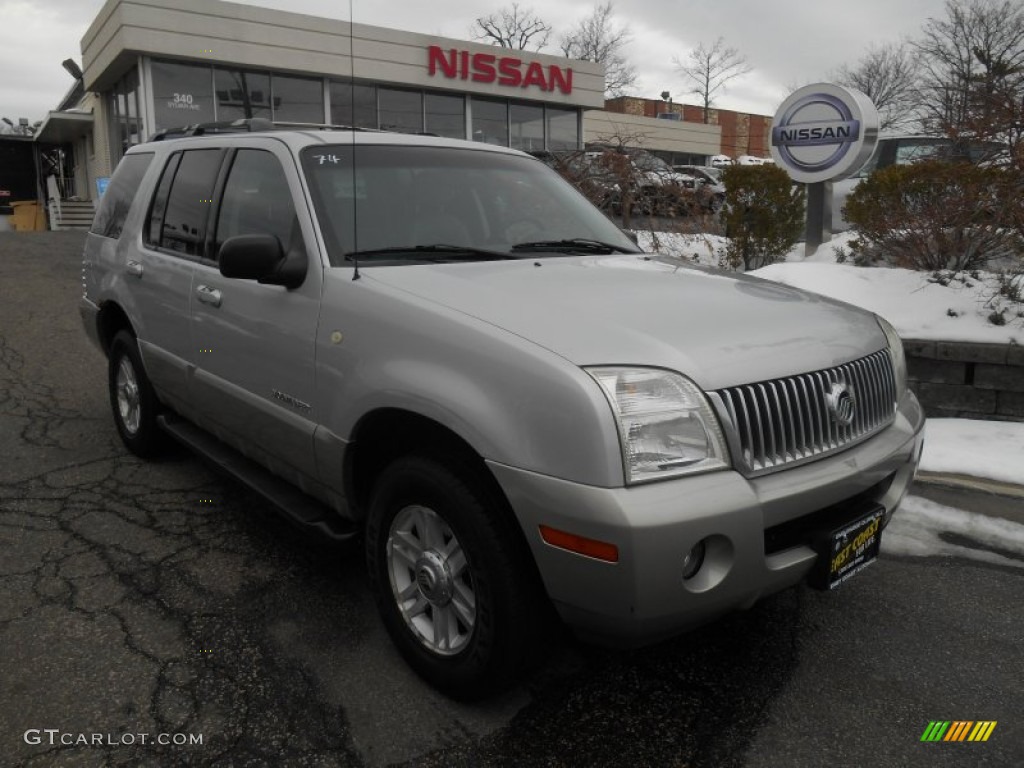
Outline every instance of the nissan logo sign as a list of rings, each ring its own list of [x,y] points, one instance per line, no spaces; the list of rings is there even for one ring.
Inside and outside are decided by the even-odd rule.
[[[860,91],[828,83],[820,83],[801,88],[787,98],[776,113],[771,134],[771,153],[777,164],[785,168],[796,182],[810,183],[837,180],[854,174],[870,157],[877,141],[878,127],[878,113],[870,99]]]

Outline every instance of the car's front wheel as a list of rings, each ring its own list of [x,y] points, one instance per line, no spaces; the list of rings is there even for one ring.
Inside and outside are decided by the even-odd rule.
[[[151,457],[158,454],[166,447],[167,437],[156,422],[160,407],[159,402],[145,373],[135,337],[126,330],[121,330],[114,337],[109,348],[108,361],[108,385],[110,401],[116,427],[123,442],[130,451],[141,457]]]
[[[472,700],[507,687],[535,656],[540,635],[539,617],[544,615],[535,578],[508,516],[474,474],[459,465],[411,455],[393,462],[377,480],[367,521],[366,544],[370,578],[379,609],[388,632],[407,662],[428,682],[455,699]]]

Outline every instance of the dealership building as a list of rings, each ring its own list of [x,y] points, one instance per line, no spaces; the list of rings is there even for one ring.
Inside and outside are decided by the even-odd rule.
[[[605,110],[603,66],[597,63],[216,0],[108,0],[82,37],[82,68],[66,65],[78,79],[59,109],[49,113],[36,135],[41,148],[59,149],[44,186],[53,225],[58,225],[76,205],[88,206],[125,151],[157,131],[198,123],[250,118],[426,133],[498,144],[530,151],[569,149],[624,136],[677,162],[694,162],[722,152],[721,125],[667,120],[654,115]]]

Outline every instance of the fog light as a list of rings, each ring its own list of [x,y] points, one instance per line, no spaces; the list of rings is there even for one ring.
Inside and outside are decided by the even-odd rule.
[[[700,569],[703,564],[705,556],[706,548],[704,539],[695,545],[686,555],[683,560],[682,567],[683,580],[687,580],[693,577]]]

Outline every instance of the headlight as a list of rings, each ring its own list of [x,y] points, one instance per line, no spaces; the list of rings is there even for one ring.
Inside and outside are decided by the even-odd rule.
[[[907,387],[907,363],[902,342],[898,334],[892,325],[882,317],[876,315],[876,319],[886,336],[895,374],[897,399],[901,398]]]
[[[658,369],[601,367],[586,369],[602,388],[612,408],[618,423],[627,483],[635,483],[727,468],[729,461],[720,425],[701,390],[692,382],[679,374]]]

